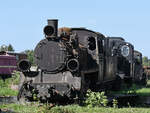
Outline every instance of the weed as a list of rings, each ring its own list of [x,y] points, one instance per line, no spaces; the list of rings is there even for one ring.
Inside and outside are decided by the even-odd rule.
[[[88,106],[94,107],[97,106],[97,107],[102,106],[107,106],[108,102],[107,97],[106,97],[104,92],[93,92],[90,90],[88,90],[86,96],[87,97],[85,101],[85,104]]]
[[[8,78],[4,80],[2,79],[0,79],[0,96],[16,96],[18,92],[19,91],[15,90],[11,89],[11,86],[14,85],[18,85],[19,84],[19,80],[20,74],[19,72],[15,71],[11,78]]]
[[[118,108],[118,101],[115,99],[114,98],[112,104],[113,102],[113,108]]]

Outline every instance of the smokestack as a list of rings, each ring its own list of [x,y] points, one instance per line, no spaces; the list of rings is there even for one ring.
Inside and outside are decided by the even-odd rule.
[[[49,38],[53,37],[57,37],[58,29],[58,20],[56,19],[50,19],[48,20],[48,24],[49,25],[45,26],[44,31],[44,35],[45,33],[46,37],[51,37]]]

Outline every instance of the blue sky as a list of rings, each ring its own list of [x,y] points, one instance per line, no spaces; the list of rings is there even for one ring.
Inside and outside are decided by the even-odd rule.
[[[125,38],[129,42],[133,44],[136,49],[142,52],[144,56],[150,57],[150,0],[1,0],[0,3],[0,45],[4,44],[8,45],[9,43],[13,45],[15,50],[18,52],[23,51],[27,49],[34,49],[36,45],[40,40],[44,38],[43,32],[43,28],[47,23],[47,19],[55,18],[59,19],[59,27],[85,27],[89,29],[97,31],[105,35],[110,36],[117,36]]]

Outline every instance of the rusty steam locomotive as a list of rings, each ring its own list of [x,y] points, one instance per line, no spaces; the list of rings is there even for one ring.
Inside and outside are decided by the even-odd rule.
[[[18,97],[18,99],[23,99],[25,98],[29,100],[33,100],[34,96],[43,101],[48,101],[52,102],[58,100],[59,102],[63,98],[73,99],[77,97],[80,98],[85,94],[88,89],[90,89],[93,91],[100,91],[106,89],[118,89],[121,85],[121,81],[123,80],[128,83],[130,81],[134,81],[135,76],[135,67],[134,46],[126,41],[120,37],[105,37],[103,34],[96,32],[83,28],[62,28],[58,29],[58,20],[48,20],[48,25],[44,29],[45,39],[41,40],[37,45],[34,51],[35,62],[38,67],[36,71],[31,71],[30,68],[31,66],[29,60],[21,60],[18,65],[18,66],[22,72],[22,77]],[[139,80],[144,76],[142,72],[135,80]]]

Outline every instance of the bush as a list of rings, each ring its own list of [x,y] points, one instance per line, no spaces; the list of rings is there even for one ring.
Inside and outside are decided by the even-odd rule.
[[[88,90],[86,96],[85,104],[88,106],[94,107],[98,107],[102,106],[106,107],[108,103],[107,95],[106,97],[104,92],[93,92],[90,90]]]

